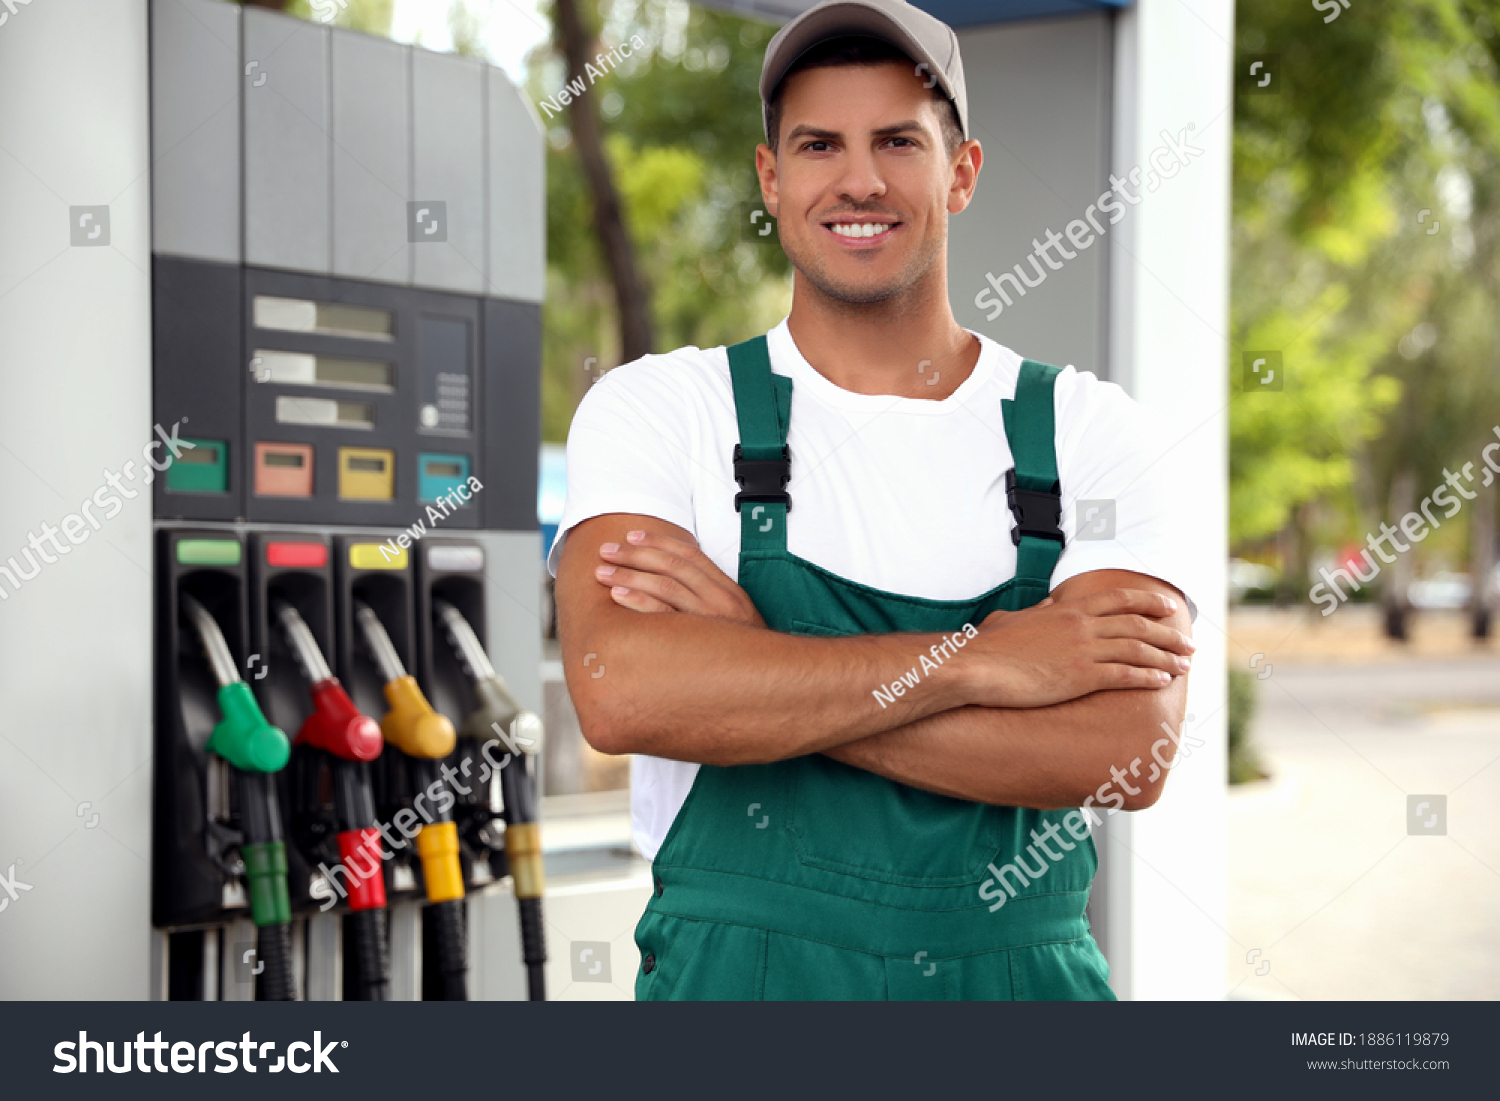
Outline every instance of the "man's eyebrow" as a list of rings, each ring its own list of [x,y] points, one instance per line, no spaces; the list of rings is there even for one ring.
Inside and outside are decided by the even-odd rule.
[[[804,124],[800,124],[791,130],[786,139],[789,142],[802,137],[808,137],[821,141],[836,141],[843,137],[841,132],[823,129]],[[926,129],[918,119],[908,119],[876,129],[872,133],[878,137],[887,137],[914,131],[926,132]]]
[[[817,140],[827,141],[836,140],[842,136],[839,132],[821,129],[805,124],[798,124],[787,136],[788,141],[801,137],[811,137]]]
[[[915,119],[910,119],[877,129],[872,132],[878,136],[892,136],[902,133],[913,131],[925,131],[926,129],[921,122]]]

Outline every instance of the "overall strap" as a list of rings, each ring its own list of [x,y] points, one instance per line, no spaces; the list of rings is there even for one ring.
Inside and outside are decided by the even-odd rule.
[[[734,499],[742,520],[741,551],[753,549],[786,550],[786,517],[792,501],[785,489],[790,476],[790,457],[787,445],[792,389],[792,379],[772,373],[765,335],[727,348],[740,438],[733,454],[735,478],[741,489]]]
[[[1017,579],[1039,587],[1043,595],[1050,590],[1051,576],[1065,543],[1061,525],[1061,497],[1055,447],[1054,382],[1061,369],[1025,359],[1021,366],[1014,399],[1002,399],[1002,413],[1005,431],[1015,465],[1006,475],[1008,501],[1015,521],[1011,539],[1017,546]]]

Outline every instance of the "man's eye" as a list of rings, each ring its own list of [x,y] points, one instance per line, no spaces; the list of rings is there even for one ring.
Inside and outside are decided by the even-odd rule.
[[[894,145],[915,146],[915,144],[911,139],[904,137],[894,137],[890,139],[890,143]]]
[[[825,151],[831,147],[829,143],[824,141],[812,141],[804,145],[804,150],[815,151],[820,152]]]

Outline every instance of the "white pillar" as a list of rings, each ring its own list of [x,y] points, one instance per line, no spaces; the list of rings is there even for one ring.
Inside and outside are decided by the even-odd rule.
[[[140,486],[142,449],[152,434],[147,0],[44,0],[0,7],[0,151],[0,393],[0,565],[21,554],[30,534],[58,527],[129,461],[135,464],[137,488],[121,511],[92,528],[17,589],[0,574],[0,699],[6,702],[0,745],[0,872],[31,886],[13,898],[0,892],[0,990],[11,999],[144,999],[150,991],[152,616],[151,495]]]
[[[1160,459],[1173,473],[1183,506],[1193,517],[1191,560],[1203,565],[1191,594],[1199,610],[1193,633],[1199,646],[1190,680],[1188,733],[1205,743],[1174,769],[1161,802],[1148,811],[1111,817],[1099,841],[1107,876],[1104,948],[1118,995],[1134,999],[1222,999],[1225,990],[1224,947],[1226,912],[1226,697],[1227,425],[1228,287],[1234,7],[1231,0],[1142,0],[1116,18],[1113,172],[1124,179],[1135,168],[1151,172],[1151,153],[1184,135],[1203,155],[1194,154],[1123,220],[1110,257],[1110,377],[1165,422]]]

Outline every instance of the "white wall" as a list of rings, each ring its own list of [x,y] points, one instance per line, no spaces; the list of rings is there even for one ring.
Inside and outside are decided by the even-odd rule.
[[[6,199],[0,231],[0,563],[19,552],[44,523],[55,526],[103,483],[103,471],[139,461],[150,432],[149,192],[146,0],[45,0],[0,13],[0,192]],[[13,899],[0,890],[0,995],[9,998],[143,998],[148,994],[151,753],[151,503],[146,491],[63,555],[30,580],[0,602],[0,872],[31,886]],[[70,206],[109,206],[109,245],[70,246]]]
[[[1105,945],[1117,992],[1133,999],[1222,998],[1226,899],[1226,723],[1225,702],[1227,517],[1228,293],[1233,0],[1142,0],[1116,18],[1113,172],[1122,177],[1137,166],[1147,169],[1151,152],[1188,127],[1191,144],[1202,150],[1121,221],[1110,259],[1110,376],[1163,421],[1160,462],[1168,464],[1194,517],[1192,558],[1203,565],[1191,595],[1199,607],[1194,637],[1199,645],[1190,685],[1188,733],[1205,743],[1172,772],[1162,802],[1147,812],[1110,818],[1101,846],[1106,875]]]
[[[1106,182],[1109,166],[1113,20],[1107,12],[971,28],[959,32],[970,110],[970,132],[985,153],[979,183],[969,209],[950,219],[948,250],[949,297],[957,320],[1030,358],[1059,365],[1069,364],[1107,377],[1107,327],[1110,236],[1099,238],[1056,271],[1044,267],[1047,279],[1007,307],[992,292],[985,273],[999,274],[1018,265],[1034,280],[1027,257],[1050,230],[1061,235],[1070,220],[1081,219]]]

